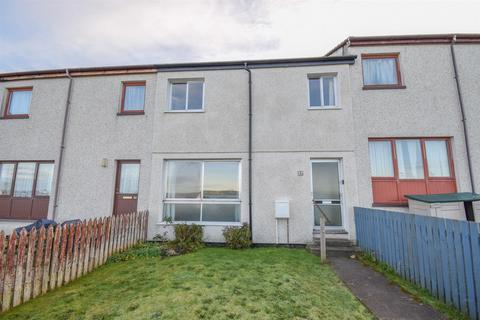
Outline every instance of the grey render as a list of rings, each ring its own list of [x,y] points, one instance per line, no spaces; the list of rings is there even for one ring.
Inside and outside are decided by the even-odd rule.
[[[356,46],[341,48],[331,55],[357,55],[355,63],[283,64],[252,67],[253,132],[252,190],[253,240],[257,243],[276,243],[274,200],[290,199],[289,239],[291,243],[303,244],[312,241],[313,221],[311,178],[311,161],[315,159],[340,159],[344,182],[344,232],[328,236],[355,239],[353,206],[371,206],[373,201],[368,148],[368,139],[374,137],[452,137],[453,156],[458,191],[471,191],[464,138],[451,60],[449,44],[432,44],[428,45],[402,45]],[[239,63],[231,68],[171,67],[145,73],[74,77],[71,110],[67,126],[65,154],[58,197],[58,220],[106,216],[112,214],[116,160],[137,158],[141,161],[138,209],[149,209],[149,237],[165,232],[171,234],[172,226],[162,221],[164,193],[164,164],[167,159],[239,159],[241,164],[241,222],[248,222],[248,76]],[[29,119],[0,120],[0,160],[54,160],[57,169],[68,79],[62,78],[0,81],[0,97],[5,105],[7,87],[34,86]],[[480,44],[457,44],[456,50],[467,118],[476,190],[480,190],[480,134],[478,108],[480,101]],[[362,90],[361,53],[398,52],[405,89],[377,90]],[[173,79],[205,79],[205,103],[203,112],[182,113],[168,112],[168,84]],[[320,110],[308,109],[308,75],[337,74],[339,108]],[[145,115],[119,116],[122,81],[146,80]],[[224,223],[205,225],[205,241],[223,242],[222,231]],[[0,228],[8,231],[27,222],[1,220]],[[278,233],[280,242],[286,242],[286,224],[281,222]],[[109,159],[106,167],[101,167],[102,159]],[[54,209],[51,196],[49,217]]]

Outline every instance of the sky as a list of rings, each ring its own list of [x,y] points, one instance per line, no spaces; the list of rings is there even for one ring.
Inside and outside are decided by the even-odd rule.
[[[229,60],[241,60],[321,56],[348,36],[448,33],[480,33],[480,1],[468,0],[356,0],[156,0],[78,0],[0,0],[0,72],[77,67]]]

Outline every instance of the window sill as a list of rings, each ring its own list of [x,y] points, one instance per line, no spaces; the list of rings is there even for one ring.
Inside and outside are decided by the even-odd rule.
[[[404,85],[365,85],[361,88],[364,90],[376,90],[393,89],[406,89],[406,86]]]
[[[335,106],[321,107],[310,107],[312,106],[306,108],[309,110],[340,110],[343,108]]]
[[[10,119],[29,119],[29,115],[27,114],[24,114],[20,115],[6,115],[0,118],[1,119],[5,119],[3,120]]]
[[[194,224],[204,226],[241,226],[244,224],[241,222],[188,222],[190,221],[182,222],[170,222],[172,223],[166,222],[161,221],[156,223],[156,225],[161,226],[173,226],[179,224],[184,224],[184,223],[189,225]]]
[[[145,113],[142,109],[142,111],[135,111],[123,112],[119,112],[118,111],[117,116],[121,116],[138,115],[145,115]]]
[[[163,112],[165,113],[203,113],[205,112],[204,109],[200,109],[202,110],[167,110]]]

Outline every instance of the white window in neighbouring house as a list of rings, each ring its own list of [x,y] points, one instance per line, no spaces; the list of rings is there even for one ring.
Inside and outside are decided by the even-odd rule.
[[[336,94],[337,90],[336,85],[336,76],[330,75],[324,76],[315,76],[309,77],[309,104],[310,108],[335,107],[337,106],[337,99]]]
[[[178,222],[220,222],[224,223],[233,222],[240,222],[240,161],[216,160],[168,160],[166,163],[166,187],[164,207],[164,217]]]
[[[199,111],[203,110],[204,90],[204,84],[202,80],[198,80],[190,81],[172,81],[170,84],[170,96],[169,111]]]
[[[392,155],[392,147],[390,141],[369,141],[369,151],[371,167],[371,172],[373,177],[393,177],[394,173]]]

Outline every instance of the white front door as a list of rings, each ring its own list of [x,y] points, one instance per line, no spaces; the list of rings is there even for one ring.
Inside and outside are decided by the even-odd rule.
[[[343,182],[340,159],[322,159],[320,160],[312,160],[312,191],[313,203],[314,225],[316,227],[320,225],[320,215],[322,211],[327,216],[326,226],[330,228],[343,228],[344,224],[343,213]]]

